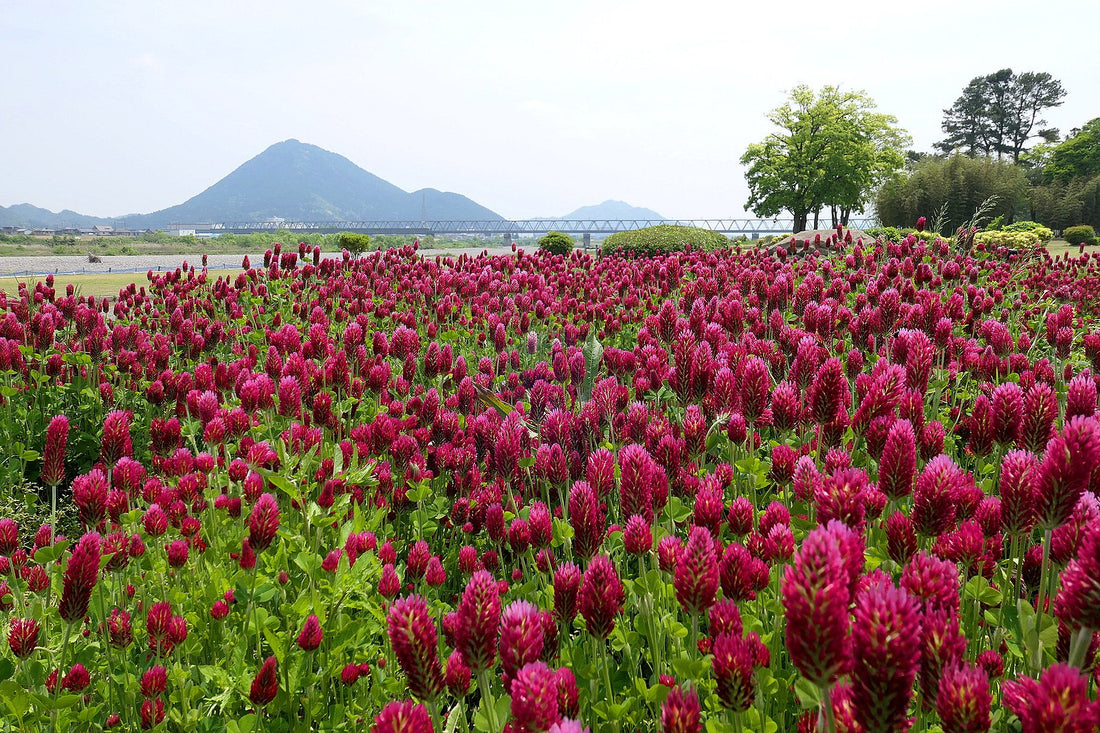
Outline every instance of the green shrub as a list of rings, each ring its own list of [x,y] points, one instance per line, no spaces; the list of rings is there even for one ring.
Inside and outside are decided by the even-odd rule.
[[[1067,243],[1071,245],[1090,244],[1095,240],[1096,236],[1094,228],[1089,225],[1080,225],[1078,226],[1069,227],[1063,231],[1063,237]]]
[[[976,234],[974,239],[975,243],[980,243],[1017,249],[1033,247],[1040,243],[1040,237],[1036,231],[1012,231],[1008,229],[991,231],[985,230]]]
[[[354,255],[358,255],[370,248],[370,236],[365,234],[348,232],[338,234],[338,242],[340,247],[347,250]]]
[[[645,228],[616,233],[605,239],[602,248],[604,254],[620,253],[647,256],[683,251],[689,248],[695,250],[712,251],[729,248],[731,244],[729,239],[722,233],[700,228],[676,225],[663,224]]]
[[[1038,236],[1039,240],[1045,242],[1050,240],[1053,236],[1052,230],[1037,222],[1033,221],[1025,220],[1003,227],[1004,231],[1011,232],[1033,232]]]
[[[904,238],[898,228],[890,226],[877,226],[875,227],[870,227],[864,230],[868,235],[877,239],[881,237],[884,241],[897,242]]]
[[[567,255],[574,249],[574,241],[572,237],[564,233],[555,231],[551,231],[538,240],[539,248],[555,255]]]
[[[919,231],[912,227],[901,228],[890,226],[877,226],[873,227],[869,227],[863,230],[868,235],[876,239],[881,238],[885,241],[894,242],[900,242],[907,237],[911,235],[926,242],[930,242],[940,236],[935,232],[928,230]]]

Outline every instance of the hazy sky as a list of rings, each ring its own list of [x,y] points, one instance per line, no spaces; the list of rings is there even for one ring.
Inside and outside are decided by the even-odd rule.
[[[461,193],[509,218],[563,214],[582,206],[616,198],[675,218],[742,216],[747,195],[740,155],[770,130],[765,116],[797,83],[865,90],[913,136],[915,149],[928,150],[940,136],[941,117],[971,78],[1001,69],[1050,72],[1069,92],[1064,106],[1048,112],[1049,122],[1065,131],[1100,115],[1100,65],[1087,33],[1100,26],[1100,4],[1083,0],[964,0],[789,2],[555,0],[382,0],[52,1],[0,0],[0,205],[24,203],[103,216],[148,212],[183,202],[273,143],[292,137],[338,153],[408,191],[427,186]]]

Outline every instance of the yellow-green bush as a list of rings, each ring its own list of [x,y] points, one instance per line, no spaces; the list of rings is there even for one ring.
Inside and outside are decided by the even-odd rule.
[[[1012,248],[1026,248],[1038,245],[1042,240],[1038,233],[1034,231],[1018,231],[996,230],[994,231],[982,231],[975,235],[975,243]]]

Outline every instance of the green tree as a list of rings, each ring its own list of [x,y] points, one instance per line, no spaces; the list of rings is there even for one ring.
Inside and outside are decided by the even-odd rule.
[[[1043,178],[1045,182],[1056,181],[1067,182],[1073,178],[1094,176],[1100,172],[1100,117],[1087,122],[1083,128],[1076,130],[1064,141],[1051,148],[1043,170]]]
[[[976,209],[991,196],[997,196],[995,208],[988,213],[990,217],[1002,216],[1010,223],[1017,213],[1026,211],[1028,199],[1027,180],[1021,167],[987,158],[970,158],[960,155],[948,157],[925,157],[906,175],[898,175],[884,184],[876,194],[875,209],[881,224],[889,226],[912,226],[918,217],[924,216],[930,219],[945,206],[942,234],[950,234],[959,226],[968,221]]]
[[[1013,73],[1011,69],[1003,69],[988,75],[976,77],[970,81],[952,107],[944,111],[942,130],[948,135],[934,146],[945,153],[961,152],[970,157],[1010,155],[1014,163],[1018,163],[1028,141],[1037,136],[1049,141],[1056,139],[1058,130],[1043,128],[1047,121],[1040,118],[1043,111],[1061,105],[1066,94],[1061,82],[1044,72]]]
[[[370,246],[370,236],[362,233],[345,232],[338,234],[338,242],[340,247],[357,256],[368,249]]]
[[[875,188],[904,165],[908,135],[896,126],[897,118],[876,112],[873,100],[862,91],[845,92],[831,86],[824,87],[819,95],[804,84],[791,91],[789,102],[769,112],[768,119],[779,129],[767,136],[763,142],[750,145],[740,160],[747,168],[746,177],[750,191],[748,205],[758,216],[771,217],[787,210],[794,217],[794,231],[804,230],[812,213],[814,229],[818,227],[821,210],[829,207],[833,225],[846,223],[851,213],[867,205]]]

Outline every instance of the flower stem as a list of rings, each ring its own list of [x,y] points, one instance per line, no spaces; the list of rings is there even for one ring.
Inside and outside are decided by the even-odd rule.
[[[1047,529],[1043,532],[1042,545],[1042,554],[1039,586],[1035,610],[1038,615],[1044,612],[1044,604],[1047,588],[1049,572],[1050,556],[1051,530]],[[1036,669],[1041,660],[1036,658]]]
[[[61,685],[64,674],[64,667],[71,636],[72,626],[73,625],[70,621],[65,624],[65,629],[61,651],[57,669],[57,673],[54,690],[52,692],[48,690],[48,694],[54,694],[61,689]],[[58,710],[56,707],[52,712],[52,728],[58,731]]]
[[[609,642],[606,639],[597,641],[601,651],[603,680],[606,691],[606,700],[610,703],[614,698],[612,685],[610,681],[609,666],[609,657],[608,646]],[[617,718],[613,718],[613,727],[616,733],[620,731],[619,723]]]
[[[440,715],[439,704],[438,699],[434,699],[428,702],[428,708],[431,716],[433,727],[435,731],[443,731],[444,729]]]
[[[1087,654],[1093,635],[1093,630],[1087,627],[1083,627],[1073,632],[1071,639],[1068,664],[1087,672],[1084,665]]]
[[[822,703],[826,726],[827,733],[835,733],[835,722],[833,709],[831,699],[831,687],[826,687],[823,691],[823,701]]]
[[[478,682],[478,687],[482,697],[482,704],[486,709],[486,717],[489,723],[490,731],[496,731],[501,729],[496,718],[496,714],[494,702],[490,690],[490,682],[488,669],[479,671],[477,676]]]
[[[257,659],[259,659],[261,654],[261,635],[256,615],[255,592],[258,572],[254,567],[252,570],[252,579],[249,597],[249,621],[256,624],[256,630],[257,636],[256,649]]]

